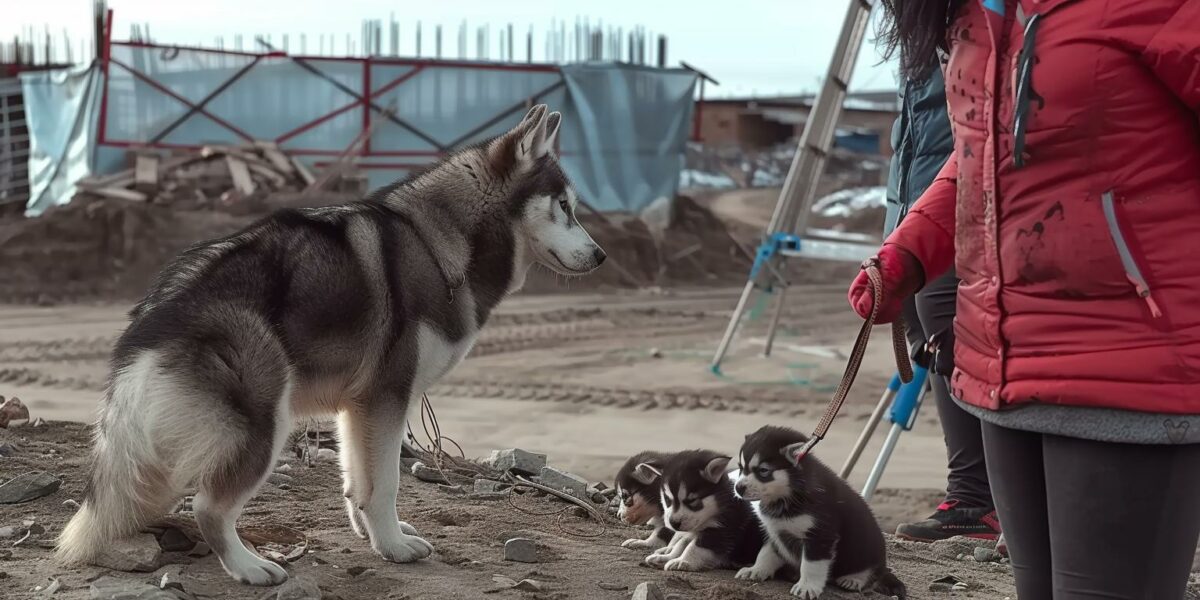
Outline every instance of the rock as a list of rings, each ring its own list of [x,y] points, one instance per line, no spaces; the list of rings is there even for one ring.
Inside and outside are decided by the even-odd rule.
[[[0,504],[13,504],[26,502],[49,495],[57,491],[62,486],[62,480],[44,472],[33,472],[20,475],[0,486]]]
[[[196,557],[203,557],[209,555],[212,551],[210,546],[202,541],[196,543],[188,554],[189,556]]]
[[[531,579],[524,579],[513,586],[513,589],[532,592],[541,592],[544,588],[541,583]]]
[[[193,549],[196,543],[179,530],[174,528],[168,528],[158,540],[159,545],[162,550],[170,552],[186,552]]]
[[[62,505],[73,509],[77,509],[81,506],[78,502],[72,499],[68,499],[63,501]]]
[[[46,588],[42,590],[42,594],[46,596],[50,596],[65,588],[59,579],[55,578],[50,583]]]
[[[536,475],[547,465],[547,455],[535,453],[513,448],[515,449],[494,450],[486,461],[489,466],[500,471],[509,472],[525,475]]]
[[[0,457],[10,457],[14,455],[17,451],[16,447],[11,444],[6,443],[2,443],[0,446]]]
[[[427,482],[448,485],[473,485],[473,479],[450,471],[439,471],[437,468],[428,466],[421,462],[416,462],[411,469],[411,473],[418,479]]]
[[[353,566],[355,567],[350,567],[345,571],[352,576],[357,577],[366,573],[374,570],[370,568],[363,566]]]
[[[91,583],[90,590],[90,598],[94,600],[177,600],[177,596],[168,591],[160,589],[152,585],[136,581],[122,580],[109,576],[105,576]]]
[[[498,493],[503,491],[510,487],[510,485],[503,482],[487,479],[475,479],[473,486],[473,491],[476,493]]]
[[[651,348],[649,353],[652,358],[658,359],[662,358],[663,354],[659,348]]]
[[[443,492],[450,495],[465,495],[467,492],[466,488],[462,485],[453,485],[438,484],[438,489]]]
[[[930,591],[941,591],[946,592],[963,590],[966,584],[953,575],[949,575],[938,579],[930,583],[929,588]],[[959,587],[960,585],[964,587]]]
[[[15,425],[26,422],[30,419],[30,414],[28,408],[16,397],[4,401],[1,395],[0,400],[4,404],[0,404],[0,428],[7,428],[10,424]]]
[[[331,449],[327,448],[319,448],[316,454],[316,459],[319,461],[336,461],[338,457],[337,452]]]
[[[149,572],[155,570],[161,555],[161,549],[158,542],[152,534],[140,534],[130,538],[125,538],[108,544],[94,562],[95,565],[115,570],[124,571]]]
[[[17,528],[10,526],[6,526],[4,527],[0,527],[0,539],[8,539],[16,536],[18,531]]]
[[[975,547],[973,556],[975,561],[981,563],[998,561],[1002,558],[1000,554],[994,550],[983,547]]]
[[[509,561],[528,563],[539,563],[537,544],[532,540],[525,538],[514,538],[506,541],[504,548],[504,560]]]
[[[559,490],[564,491],[575,497],[582,499],[588,499],[587,490],[588,484],[587,480],[571,473],[561,471],[552,467],[543,467],[539,475],[539,482],[544,485]]]
[[[262,595],[258,600],[322,600],[322,593],[318,585],[306,577],[301,576],[289,578],[286,582]]]
[[[268,477],[268,482],[275,485],[286,484],[290,484],[294,482],[294,478],[286,474],[275,472]]]
[[[280,463],[274,470],[275,473],[281,473],[285,474],[290,472],[292,470],[292,466],[288,463]]]
[[[654,583],[648,582],[644,582],[637,585],[632,595],[631,600],[663,600],[663,596],[660,590]]]

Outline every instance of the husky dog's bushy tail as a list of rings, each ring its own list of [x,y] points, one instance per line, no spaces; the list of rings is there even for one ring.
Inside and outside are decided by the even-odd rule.
[[[136,318],[114,349],[114,368],[94,430],[94,447],[89,478],[81,506],[58,537],[56,558],[64,564],[90,563],[109,542],[138,533],[145,525],[166,513],[191,485],[198,487],[198,494],[240,479],[257,481],[261,474],[247,470],[271,471],[258,463],[270,462],[270,443],[255,443],[287,433],[285,399],[291,375],[282,348],[262,321],[245,311],[226,306],[194,311],[191,316],[201,325],[162,329],[162,320]]]

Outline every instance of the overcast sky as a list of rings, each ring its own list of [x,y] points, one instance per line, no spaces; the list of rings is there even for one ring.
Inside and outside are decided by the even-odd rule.
[[[543,53],[545,34],[555,20],[566,21],[571,29],[578,17],[627,30],[635,25],[670,36],[669,64],[683,60],[710,73],[722,85],[709,91],[720,95],[785,94],[813,90],[826,69],[849,0],[547,0],[109,0],[115,15],[115,39],[128,39],[131,23],[147,23],[154,40],[165,43],[213,45],[219,35],[231,46],[234,34],[245,35],[246,45],[255,34],[270,34],[274,40],[287,33],[293,53],[298,49],[298,34],[307,33],[309,52],[315,51],[319,33],[336,37],[340,52],[348,33],[358,40],[364,18],[382,19],[386,24],[393,13],[401,27],[402,55],[413,52],[415,23],[423,22],[426,53],[431,52],[433,25],[445,26],[444,54],[454,55],[459,26],[466,19],[473,53],[475,26],[492,25],[491,46],[499,47],[499,29],[513,22],[519,41],[533,25],[535,60]],[[43,35],[47,25],[58,40],[66,30],[77,46],[89,35],[91,0],[3,0],[0,40],[9,40],[25,26],[33,26]],[[871,34],[867,36],[851,86],[857,89],[890,89],[895,87],[894,65],[880,63]],[[524,59],[523,42],[519,42],[517,56]]]

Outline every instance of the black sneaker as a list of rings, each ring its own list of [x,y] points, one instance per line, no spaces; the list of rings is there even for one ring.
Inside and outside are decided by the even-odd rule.
[[[958,500],[953,500],[942,503],[934,514],[924,521],[899,525],[896,531],[896,536],[902,539],[924,542],[931,542],[959,536],[991,540],[996,540],[999,536],[1001,529],[995,510],[989,507],[974,508],[970,507],[958,507]]]

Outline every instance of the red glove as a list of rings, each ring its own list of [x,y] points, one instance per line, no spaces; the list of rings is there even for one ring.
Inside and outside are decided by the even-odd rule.
[[[884,244],[877,255],[880,265],[880,272],[883,281],[882,304],[876,318],[876,323],[890,323],[896,320],[901,314],[904,301],[924,285],[924,273],[919,261],[910,253],[899,246],[892,244]],[[862,319],[869,319],[874,302],[874,294],[871,282],[865,269],[857,276],[850,287],[848,297],[851,306]]]

